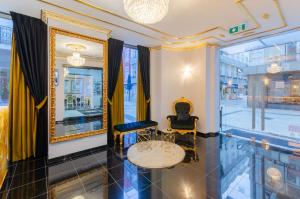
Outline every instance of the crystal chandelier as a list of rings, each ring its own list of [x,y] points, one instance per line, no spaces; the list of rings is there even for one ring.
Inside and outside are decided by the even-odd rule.
[[[163,19],[166,15],[168,11],[168,8],[169,0],[123,0],[124,6],[124,8],[129,17],[133,19],[135,21],[139,23],[148,24],[153,24]]]
[[[277,63],[273,63],[267,68],[267,72],[269,73],[273,73],[272,74],[278,73],[282,71],[282,67],[278,64]]]
[[[73,66],[82,66],[85,62],[85,58],[84,58],[79,55],[81,54],[77,52],[73,52],[72,56],[68,56],[67,58],[67,62]]]

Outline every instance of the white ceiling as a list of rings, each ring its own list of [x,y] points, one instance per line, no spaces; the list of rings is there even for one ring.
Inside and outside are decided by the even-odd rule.
[[[134,45],[139,44],[149,46],[156,46],[161,45],[179,47],[196,46],[202,43],[216,43],[222,45],[227,45],[283,31],[300,27],[300,1],[298,0],[170,0],[169,11],[167,15],[163,20],[156,24],[144,26],[136,23],[129,19],[123,9],[123,0],[24,0],[0,0],[1,5],[0,11],[7,12],[11,10],[39,17],[41,8],[82,19],[86,21],[103,27],[112,30],[112,37],[124,40],[126,43]],[[248,31],[235,35],[230,35],[227,28],[244,22],[248,23]],[[262,17],[266,12],[269,16],[268,20]]]

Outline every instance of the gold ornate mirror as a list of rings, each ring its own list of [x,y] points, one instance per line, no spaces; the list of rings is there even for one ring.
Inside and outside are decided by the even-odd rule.
[[[49,101],[50,109],[49,115],[50,135],[50,142],[53,143],[105,133],[107,132],[107,108],[106,104],[107,96],[107,42],[102,40],[52,27],[50,27],[50,71],[49,69],[50,83]]]

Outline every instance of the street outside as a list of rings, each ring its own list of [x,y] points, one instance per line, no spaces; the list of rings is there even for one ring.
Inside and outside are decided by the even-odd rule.
[[[221,100],[222,112],[222,130],[235,129],[240,129],[253,131],[259,133],[271,135],[275,135],[279,136],[298,140],[300,143],[300,111],[289,110],[275,109],[265,109],[265,129],[263,132],[261,129],[261,108],[256,108],[255,124],[255,128],[252,130],[252,108],[247,107],[247,96],[243,96],[238,99],[232,100]]]

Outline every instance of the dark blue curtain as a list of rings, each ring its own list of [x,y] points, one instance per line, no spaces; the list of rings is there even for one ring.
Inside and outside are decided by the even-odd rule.
[[[13,12],[11,12],[11,16],[13,21],[13,31],[16,43],[16,46],[20,61],[20,66],[22,71],[24,75],[25,81],[29,89],[31,94],[35,101],[36,106],[43,102],[47,96],[48,90],[48,75],[47,73],[48,69],[48,65],[47,32],[47,26],[42,20],[24,15]],[[46,156],[48,152],[48,124],[47,103],[38,111],[37,120],[36,145],[36,156],[39,157]]]

